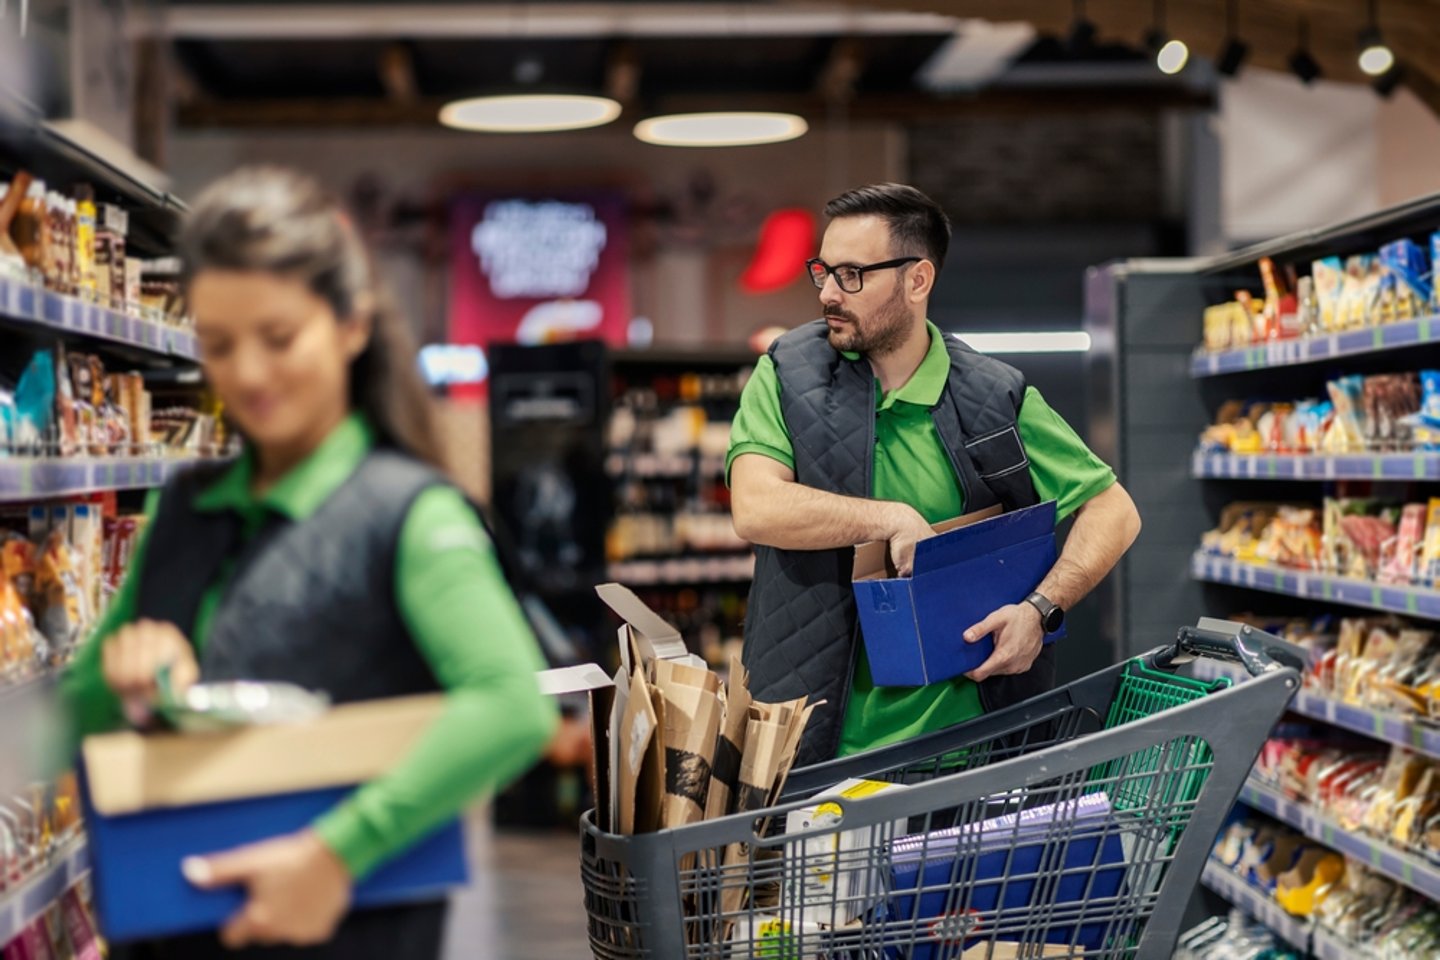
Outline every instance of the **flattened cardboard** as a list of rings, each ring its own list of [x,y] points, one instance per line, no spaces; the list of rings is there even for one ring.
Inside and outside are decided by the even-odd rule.
[[[625,621],[626,626],[621,628],[621,650],[628,673],[638,664],[630,662],[632,650],[639,653],[639,663],[647,665],[658,659],[683,659],[690,654],[677,629],[654,612],[629,589],[617,583],[599,584],[595,589],[597,594],[607,606]]]
[[[1055,526],[1056,504],[1052,502],[969,522],[917,544],[912,577],[877,577],[870,555],[863,570],[858,549],[856,573],[868,573],[852,585],[872,676],[877,686],[916,687],[954,678],[973,670],[989,658],[994,648],[993,637],[967,644],[961,633],[1002,606],[1021,602],[1038,586],[1056,562]],[[1064,634],[1047,635],[1046,644]]]

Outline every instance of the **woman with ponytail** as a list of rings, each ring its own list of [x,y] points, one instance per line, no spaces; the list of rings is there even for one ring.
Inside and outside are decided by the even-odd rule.
[[[331,958],[438,957],[445,919],[444,901],[349,913],[352,886],[484,794],[519,776],[537,759],[554,730],[556,714],[533,679],[542,657],[522,613],[507,587],[482,524],[462,494],[446,479],[430,406],[404,322],[381,291],[362,240],[338,203],[307,177],[276,168],[252,168],[224,177],[198,198],[181,238],[186,294],[195,319],[203,373],[245,445],[238,461],[181,475],[156,500],[127,579],[61,687],[78,735],[152,723],[157,673],[167,667],[172,689],[198,682],[243,679],[286,681],[326,692],[338,703],[445,690],[448,706],[406,759],[301,832],[184,863],[186,877],[199,887],[244,886],[248,902],[218,934],[140,945],[142,958],[233,956]]]

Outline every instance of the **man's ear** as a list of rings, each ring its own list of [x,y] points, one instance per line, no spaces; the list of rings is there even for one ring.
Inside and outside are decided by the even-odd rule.
[[[908,299],[914,303],[919,303],[929,299],[933,291],[936,275],[936,270],[934,265],[929,259],[918,261],[910,270],[907,285],[907,291]]]

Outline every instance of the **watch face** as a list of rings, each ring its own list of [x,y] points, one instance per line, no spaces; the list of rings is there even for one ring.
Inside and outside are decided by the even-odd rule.
[[[1047,633],[1053,633],[1059,630],[1064,621],[1064,611],[1057,607],[1053,607],[1050,611],[1044,618],[1044,628]]]

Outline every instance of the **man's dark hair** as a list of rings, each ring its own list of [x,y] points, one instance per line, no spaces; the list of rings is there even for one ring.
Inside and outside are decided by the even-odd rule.
[[[885,220],[889,227],[895,256],[923,256],[935,265],[937,272],[943,265],[948,248],[951,229],[949,220],[941,207],[925,194],[912,186],[896,183],[882,183],[862,187],[849,191],[829,201],[824,212],[828,219],[873,215]]]

